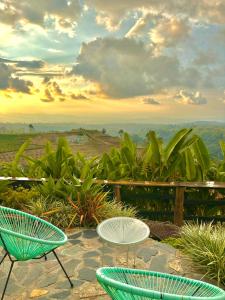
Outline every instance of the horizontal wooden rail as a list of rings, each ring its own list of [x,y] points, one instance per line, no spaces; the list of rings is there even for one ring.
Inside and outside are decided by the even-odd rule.
[[[154,187],[180,187],[201,188],[212,188],[216,189],[225,188],[225,182],[208,181],[202,182],[177,182],[179,181],[173,182],[167,182],[145,181],[141,181],[123,180],[119,180],[115,181],[111,180],[105,180],[93,178],[94,182],[98,183],[99,184],[111,185],[128,186],[133,186]],[[46,178],[42,178],[36,179],[38,178],[18,177],[6,177],[0,176],[0,181],[18,181],[43,182],[48,180]],[[82,180],[79,181],[82,182]]]
[[[162,187],[175,188],[176,192],[174,212],[174,223],[178,226],[182,226],[183,222],[184,214],[184,194],[186,188],[197,188],[220,189],[225,189],[225,182],[216,182],[212,181],[200,182],[165,182],[143,181],[138,181],[120,180],[114,181],[110,180],[106,180],[94,179],[94,183],[105,185],[110,185],[114,186],[114,195],[117,202],[121,202],[121,195],[120,190],[121,186],[129,186],[152,187]],[[45,178],[40,178],[40,179],[24,177],[0,177],[0,181],[6,181],[31,182],[44,182],[48,180]],[[79,181],[82,182],[82,180]]]

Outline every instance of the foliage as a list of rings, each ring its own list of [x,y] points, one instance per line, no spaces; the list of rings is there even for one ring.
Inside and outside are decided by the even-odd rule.
[[[150,131],[147,136],[147,142],[145,148],[140,152],[127,133],[125,133],[122,139],[120,149],[113,148],[109,154],[106,153],[100,158],[101,172],[98,177],[112,179],[134,179],[156,181],[169,181],[176,180],[201,181],[205,180],[208,171],[210,167],[210,160],[208,152],[201,138],[196,135],[192,135],[192,129],[182,129],[174,135],[167,145],[164,145],[163,140],[157,137],[154,131]]]
[[[156,137],[155,132],[151,131],[147,135],[149,143],[144,152],[143,159],[143,170],[145,177],[149,180],[167,181],[176,180],[201,181],[205,180],[207,171],[208,171],[210,164],[209,154],[202,140],[197,135],[191,135],[192,129],[182,129],[173,136],[166,146],[164,146],[162,139]]]
[[[65,227],[78,226],[76,225],[87,226],[94,226],[105,219],[114,216],[135,216],[135,209],[126,207],[119,204],[113,200],[109,201],[108,192],[104,192],[103,187],[95,183],[94,182],[91,175],[82,182],[74,176],[69,179],[63,179],[55,180],[51,178],[47,181],[37,187],[40,194],[49,205],[44,210],[42,214],[47,217],[49,214],[44,212],[53,211],[53,215],[51,219],[52,223],[56,223],[54,211],[61,215],[61,222],[59,221],[58,225]],[[38,212],[39,204],[35,204]],[[44,204],[41,201],[40,205],[42,208]]]
[[[141,163],[141,158],[138,154],[136,145],[132,141],[130,137],[127,133],[124,133],[123,137],[121,141],[121,145],[119,149],[113,147],[109,154],[105,153],[101,157],[99,162],[100,168],[99,167],[100,172],[98,174],[100,178],[106,178],[114,180],[122,179],[137,179],[140,177]]]
[[[171,237],[167,238],[161,241],[163,243],[168,244],[177,249],[181,249],[183,248],[182,243],[182,242],[181,238],[177,237]]]
[[[220,283],[225,284],[225,227],[222,225],[213,226],[212,223],[208,224],[201,223],[203,224],[188,224],[183,227],[181,231],[181,244],[184,252],[188,254],[193,260],[205,270],[208,276],[215,279]]]
[[[21,164],[20,163],[25,151],[29,145],[30,144],[30,140],[28,140],[22,144],[16,154],[12,162],[7,163],[3,163],[2,168],[1,166],[1,171],[3,175],[8,176],[16,177],[17,176],[24,176],[25,174],[24,170],[24,166]]]
[[[103,220],[113,216],[134,216],[136,210],[129,208],[123,207],[114,201],[109,201],[108,196],[108,192],[104,192],[102,186],[94,183],[93,178],[86,178],[81,184],[80,180],[75,177],[71,177],[69,181],[65,181],[64,190],[62,194],[71,206],[72,211],[71,214],[71,218],[68,227],[77,223],[84,226],[94,226],[99,223]]]
[[[19,187],[15,189],[14,189],[10,187],[5,190],[5,191],[1,193],[1,205],[17,209],[26,210],[26,205],[28,205],[38,199],[39,195],[39,193],[34,189],[26,189],[22,187]]]
[[[64,176],[70,172],[70,167],[74,158],[71,150],[65,138],[59,138],[57,146],[55,150],[51,142],[47,142],[44,153],[42,157],[38,159],[34,159],[30,157],[26,157],[29,164],[29,169],[32,174],[38,177],[47,177],[60,178]]]

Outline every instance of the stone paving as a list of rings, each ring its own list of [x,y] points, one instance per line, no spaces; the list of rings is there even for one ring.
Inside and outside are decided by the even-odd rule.
[[[120,247],[112,246],[105,244],[99,239],[95,230],[77,230],[72,233],[68,234],[69,242],[56,250],[74,285],[73,289],[70,288],[69,283],[53,255],[49,253],[47,262],[43,259],[26,262],[16,262],[6,292],[5,300],[22,300],[31,299],[44,300],[53,299],[79,300],[77,299],[104,300],[109,299],[96,281],[95,273],[97,268],[101,266],[126,266],[126,250]],[[149,269],[157,271],[184,275],[190,277],[200,278],[202,276],[193,272],[188,261],[182,257],[178,251],[172,247],[166,244],[160,243],[152,239],[148,239],[143,243],[135,247],[136,257],[136,268],[145,269]],[[7,258],[0,267],[0,296],[4,285],[7,273],[10,265]],[[128,266],[133,268],[133,262],[134,254],[132,248],[129,252],[129,257]]]

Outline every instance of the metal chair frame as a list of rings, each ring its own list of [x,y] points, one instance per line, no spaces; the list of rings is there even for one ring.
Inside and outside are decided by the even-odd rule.
[[[21,260],[13,259],[12,257],[7,249],[6,245],[2,236],[0,232],[0,239],[2,242],[5,253],[0,262],[0,267],[1,265],[7,256],[8,256],[9,259],[11,263],[9,271],[7,277],[5,285],[3,291],[1,299],[2,300],[4,299],[5,293],[9,282],[10,276],[12,272],[13,267],[15,262],[19,261]],[[48,251],[50,252],[45,253],[39,257],[33,258],[34,259],[40,259],[44,257],[45,257],[45,260],[47,260],[47,255],[52,252],[54,255],[59,264],[68,280],[70,284],[71,288],[73,288],[73,284],[61,262],[58,256],[55,251],[55,250],[57,247],[55,249]]]

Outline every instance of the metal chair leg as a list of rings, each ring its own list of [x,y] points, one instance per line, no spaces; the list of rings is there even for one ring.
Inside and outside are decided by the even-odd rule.
[[[73,284],[68,275],[62,264],[57,255],[55,251],[54,250],[52,251],[56,258],[63,271],[67,278],[71,286],[72,289],[73,285]]]
[[[126,262],[128,268],[129,253],[129,245],[127,248],[127,261]]]
[[[11,264],[9,272],[7,278],[3,292],[1,299],[2,300],[3,300],[7,287],[11,273],[14,265],[14,261],[12,261]]]
[[[7,251],[4,256],[2,258],[0,262],[0,266],[8,254]]]
[[[136,268],[136,250],[134,246],[134,251],[133,252],[134,256],[133,267]]]

